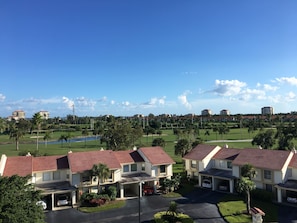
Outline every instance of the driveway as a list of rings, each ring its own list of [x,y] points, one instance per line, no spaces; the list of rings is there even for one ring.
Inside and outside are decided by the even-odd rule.
[[[152,220],[155,213],[160,211],[164,211],[168,209],[170,201],[175,200],[178,204],[178,210],[191,216],[196,223],[225,223],[224,219],[220,215],[216,205],[217,201],[222,194],[206,190],[196,189],[186,197],[178,198],[165,198],[159,195],[155,195],[142,197],[140,203],[141,209],[140,222],[144,223],[148,223]],[[124,223],[139,222],[139,201],[136,197],[136,199],[127,200],[125,207],[97,213],[88,214],[79,212],[75,209],[71,209],[56,211],[51,211],[46,214],[46,223],[53,223],[59,222],[68,223]]]

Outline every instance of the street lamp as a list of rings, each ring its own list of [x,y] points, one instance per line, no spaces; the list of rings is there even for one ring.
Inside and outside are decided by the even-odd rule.
[[[144,184],[144,182],[143,181],[139,181],[138,185],[139,189],[138,198],[138,205],[139,209],[138,213],[139,223],[141,223],[141,201],[140,203],[141,199],[140,201],[141,197],[142,189],[142,184]]]

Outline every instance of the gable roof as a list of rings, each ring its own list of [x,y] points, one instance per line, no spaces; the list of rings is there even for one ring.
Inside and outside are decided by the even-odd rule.
[[[34,157],[33,160],[33,171],[37,171],[35,172],[42,171],[48,171],[52,170],[65,169],[69,168],[69,166],[67,156],[42,156],[40,157]]]
[[[254,149],[242,149],[242,150],[239,154],[235,159],[232,164],[241,166],[247,164],[247,163],[252,165],[257,168],[275,170],[281,170],[283,167],[289,156],[291,152],[289,151],[280,150]]]
[[[104,150],[102,151],[94,151],[69,153],[68,156],[69,167],[71,171],[75,173],[78,172],[83,172],[87,170],[91,170],[94,164],[98,164],[101,163],[107,165],[108,168],[112,170],[113,169],[120,169],[121,167],[120,163],[119,162],[113,152],[114,151],[108,150]]]
[[[200,161],[202,160],[218,146],[203,144],[199,144],[188,153],[182,158],[185,159],[196,160]]]
[[[221,148],[213,157],[214,159],[221,160],[233,160],[238,156],[242,149],[226,148]]]
[[[289,167],[296,168],[297,170],[297,155],[295,152],[289,164]]]
[[[134,163],[139,162],[144,162],[144,160],[136,150],[127,150],[125,151],[115,151],[114,153],[120,164]]]
[[[157,146],[155,147],[143,147],[138,149],[149,161],[153,166],[157,165],[174,164],[175,162],[163,149],[162,147]]]
[[[15,157],[7,157],[7,158],[3,173],[3,176],[7,176],[18,175],[23,177],[32,174],[32,157],[30,156],[17,156]]]

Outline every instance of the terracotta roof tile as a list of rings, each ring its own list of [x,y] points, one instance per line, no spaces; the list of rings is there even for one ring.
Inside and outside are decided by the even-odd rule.
[[[6,164],[4,169],[3,176],[10,176],[15,175],[24,176],[31,175],[32,173],[32,157],[30,156],[19,156],[15,157],[7,157]]]
[[[199,144],[183,157],[183,159],[197,160],[201,161],[202,160],[213,150],[218,146],[202,144]]]
[[[220,149],[216,154],[215,154],[213,158],[219,160],[234,160],[238,155],[241,151],[242,149],[225,148]]]
[[[295,152],[290,162],[289,166],[293,168],[296,168],[297,170],[297,155]]]
[[[232,163],[233,165],[237,165],[241,166],[246,164],[248,163],[252,165],[257,168],[275,170],[281,170],[283,167],[289,156],[290,152],[290,151],[277,150],[257,149],[242,149],[242,150]]]
[[[67,156],[42,156],[40,157],[34,157],[33,160],[33,171],[39,172],[38,171],[52,170],[65,169],[69,168]]]
[[[114,152],[110,150],[105,150],[101,151],[97,151],[79,152],[73,152],[68,154],[68,159],[70,170],[75,173],[77,172],[81,172],[92,169],[93,165],[101,163],[107,165],[109,169],[120,169],[121,167],[120,163],[119,162],[114,154]]]
[[[173,164],[175,163],[173,159],[164,151],[162,147],[157,146],[155,147],[145,147],[139,148],[139,152],[140,150],[147,158],[152,165],[158,165]]]
[[[114,153],[119,162],[119,163],[123,164],[130,163],[140,162],[144,162],[143,158],[142,158],[138,152],[139,151],[131,150],[128,150],[124,151],[115,151]]]

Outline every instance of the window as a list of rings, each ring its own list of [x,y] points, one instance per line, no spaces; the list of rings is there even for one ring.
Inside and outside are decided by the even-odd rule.
[[[227,167],[228,169],[232,169],[232,162],[231,161],[227,161]]]
[[[124,165],[123,168],[123,172],[129,172],[129,165]]]
[[[51,172],[47,172],[43,173],[43,181],[50,181],[51,179]]]
[[[137,164],[131,164],[131,172],[133,172],[137,171]]]
[[[145,165],[146,164],[142,163],[141,168],[142,171],[145,171]]]
[[[196,160],[191,160],[191,168],[196,168],[197,162]]]
[[[59,171],[55,171],[54,173],[53,171],[53,180],[60,180],[60,172]]]
[[[271,177],[271,171],[269,170],[264,170],[264,179],[269,179],[270,181]]]
[[[82,175],[82,182],[90,182],[91,180],[91,176],[86,172],[85,171]]]
[[[165,165],[161,165],[160,168],[160,173],[166,173],[166,169]]]

